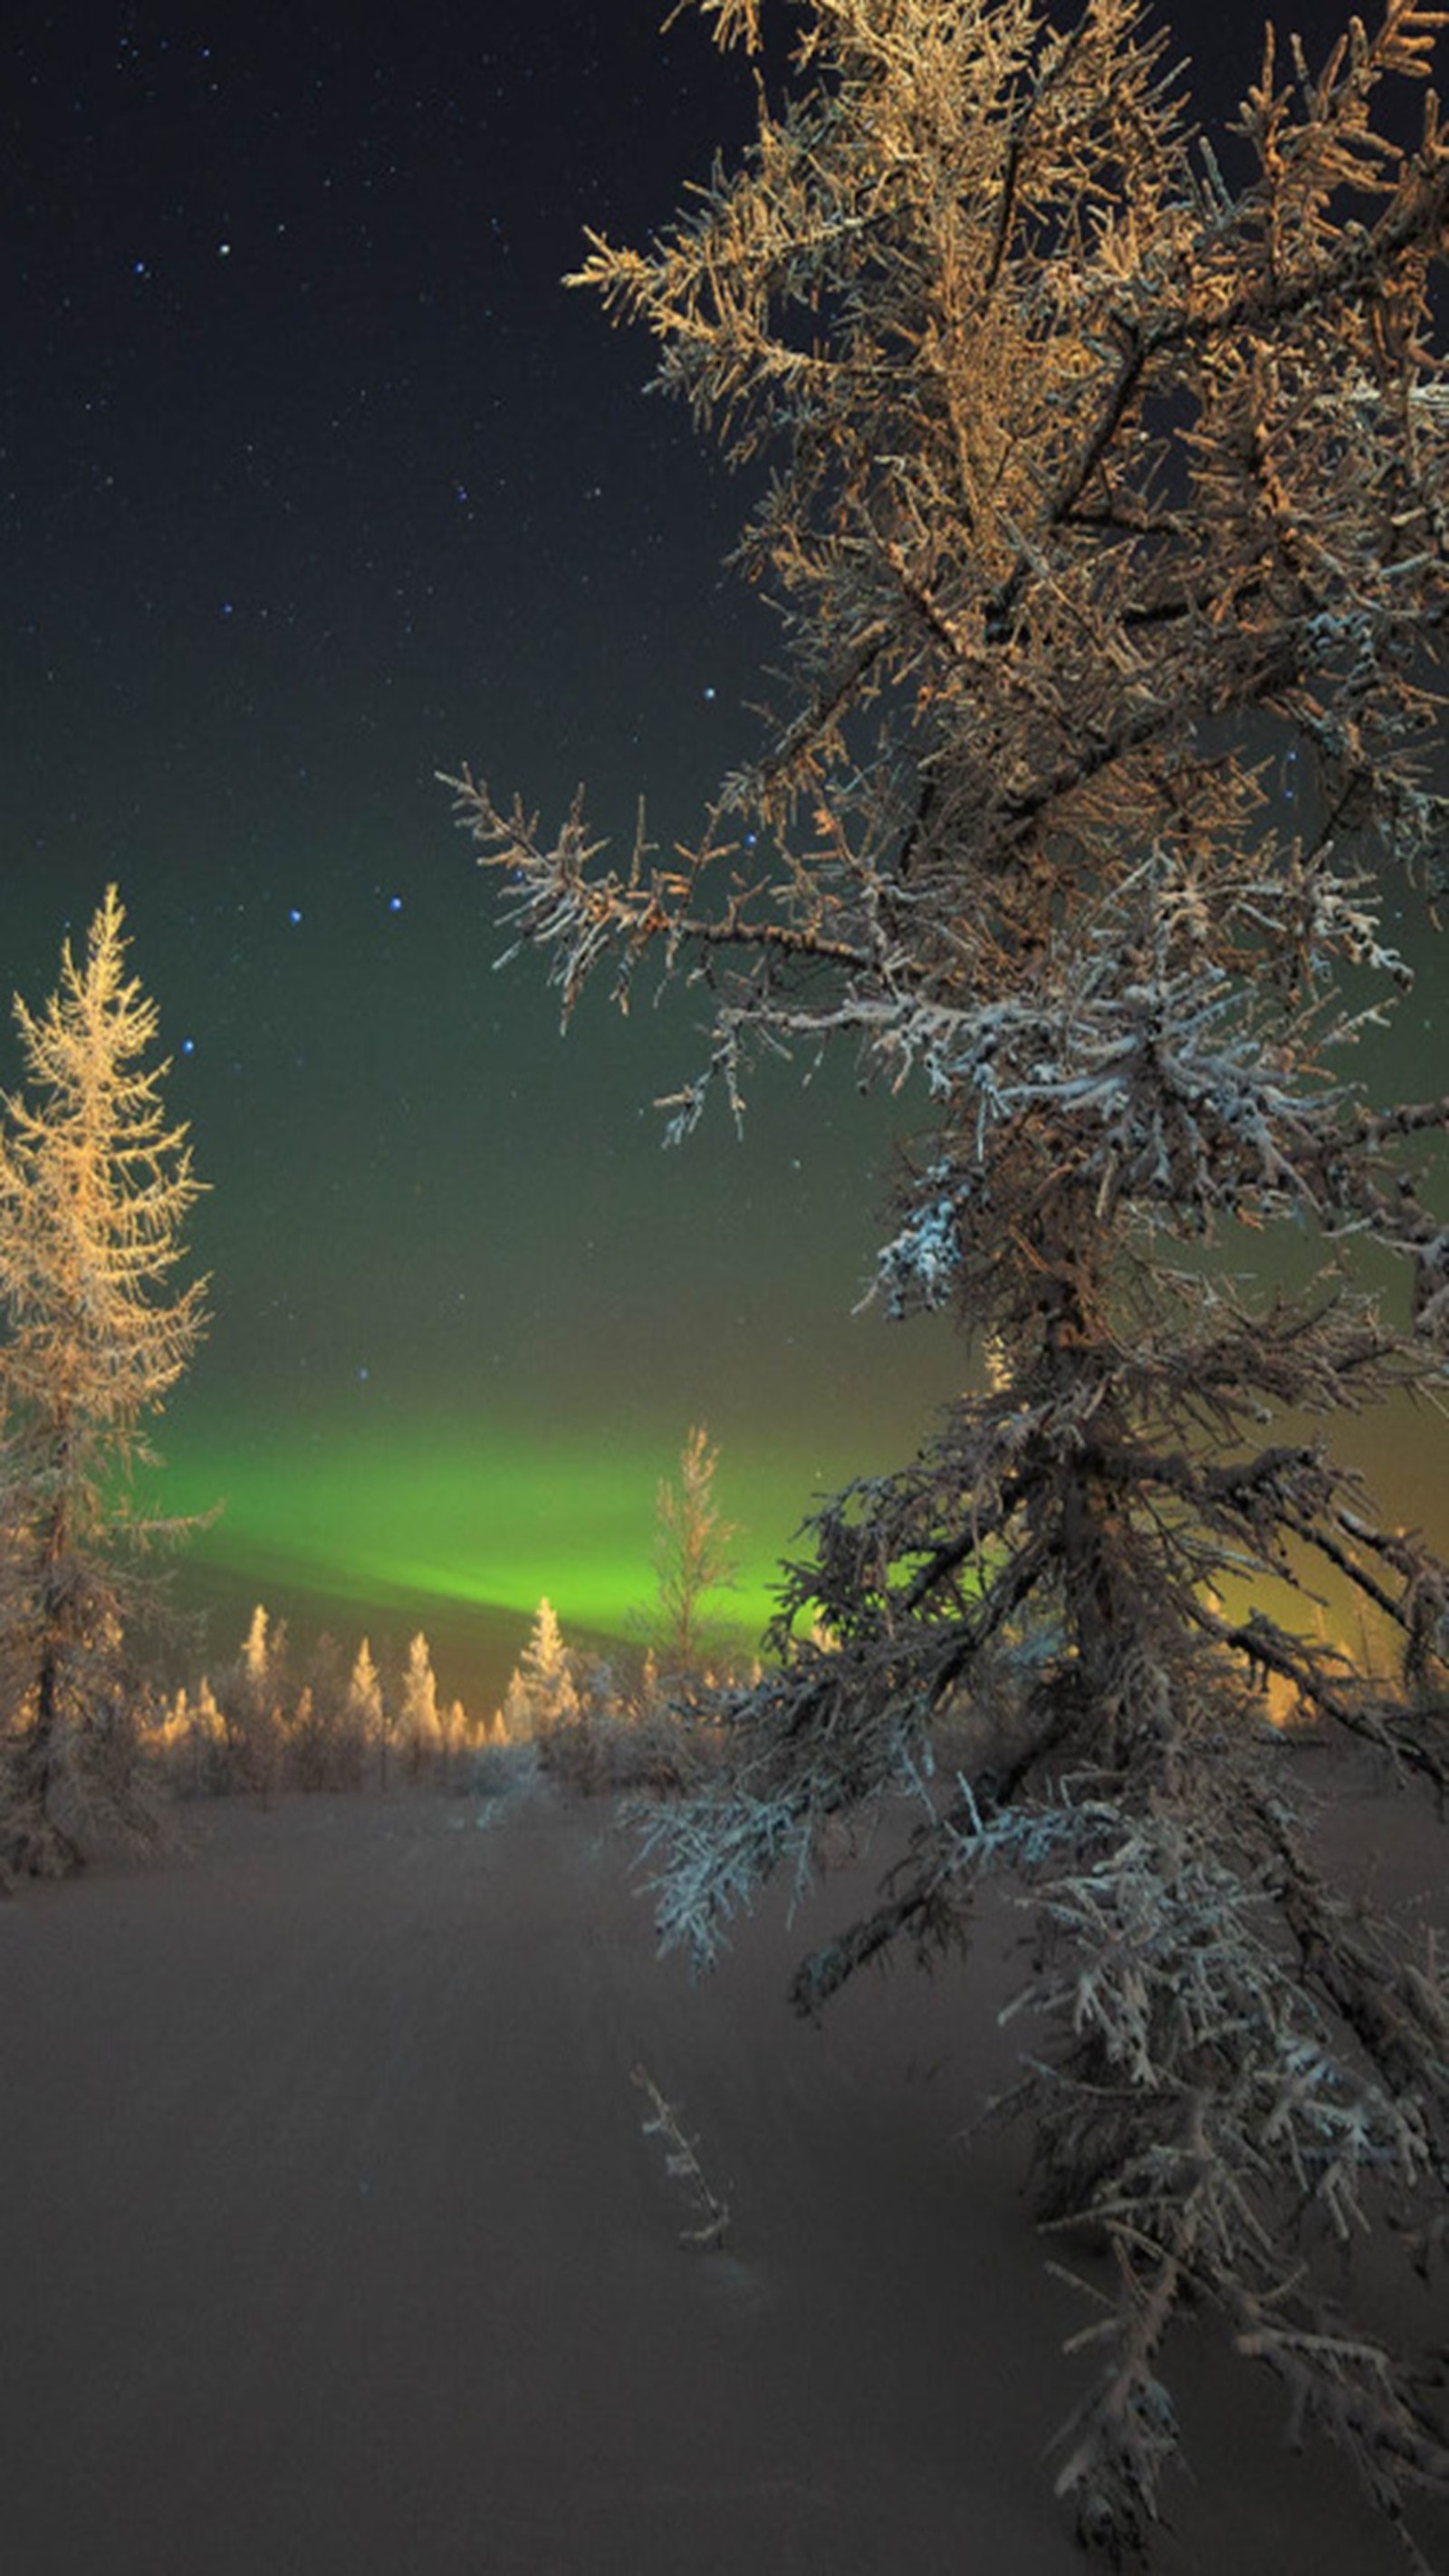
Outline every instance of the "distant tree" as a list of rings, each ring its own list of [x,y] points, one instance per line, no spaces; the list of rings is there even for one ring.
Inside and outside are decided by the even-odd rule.
[[[650,1646],[657,1669],[669,1677],[698,1676],[722,1646],[717,1624],[709,1621],[705,1606],[711,1595],[734,1586],[737,1568],[730,1549],[738,1529],[724,1518],[713,1493],[719,1451],[710,1447],[704,1427],[691,1428],[680,1455],[678,1485],[659,1481],[654,1552],[657,1592],[648,1625]]]
[[[370,1733],[375,1731],[381,1708],[381,1686],[369,1639],[364,1635],[358,1648],[348,1681],[348,1704],[357,1719]]]
[[[28,1091],[5,1096],[0,1124],[0,1301],[7,1335],[0,1356],[4,1441],[0,1464],[0,1659],[4,1841],[12,1866],[31,1873],[62,1873],[77,1865],[87,1823],[145,1830],[130,1774],[135,1680],[126,1660],[127,1619],[136,1597],[135,1550],[179,1527],[137,1515],[127,1489],[135,1465],[153,1462],[146,1431],[193,1354],[203,1329],[204,1281],[176,1287],[184,1221],[198,1195],[184,1126],[167,1122],[160,1089],[169,1066],[143,1064],[158,1027],[155,1007],[125,970],[124,912],[112,887],[94,917],[81,963],[65,944],[60,987],[39,1014],[14,1003]]]
[[[505,1739],[513,1743],[526,1742],[550,1728],[575,1722],[581,1709],[571,1654],[564,1643],[560,1624],[548,1598],[541,1598],[532,1631],[508,1687],[500,1714]]]
[[[225,1719],[208,1677],[203,1673],[192,1701],[184,1689],[180,1690],[163,1734],[163,1750],[179,1749],[185,1756],[184,1784],[191,1794],[216,1793],[230,1786]]]
[[[789,682],[758,760],[728,781],[696,847],[610,869],[576,801],[555,838],[466,774],[453,785],[518,941],[546,949],[566,1017],[601,967],[622,1004],[649,960],[713,997],[711,1060],[671,1103],[682,1136],[717,1084],[738,1113],[750,1051],[848,1043],[864,1075],[916,1090],[928,1128],[907,1158],[878,1280],[891,1313],[950,1308],[988,1366],[912,1466],[853,1485],[815,1518],[810,1558],[787,1569],[774,1670],[735,1706],[732,1779],[661,1816],[663,1927],[705,1953],[765,1872],[818,1864],[835,1820],[902,1788],[922,1801],[920,1834],[878,1909],[800,1971],[806,2010],[891,1942],[963,1947],[976,1882],[1008,1868],[1035,1900],[1034,2051],[1023,2085],[1052,2209],[1106,2237],[1118,2287],[1089,2342],[1098,2362],[1060,2472],[1083,2534],[1120,2553],[1145,2537],[1177,2439],[1162,2342],[1185,2307],[1213,2313],[1343,2445],[1386,2511],[1447,2470],[1444,2442],[1407,2360],[1338,2322],[1296,2240],[1319,2220],[1343,2241],[1393,2193],[1401,2245],[1427,2252],[1449,2224],[1449,2008],[1443,1962],[1326,1877],[1262,1684],[1407,1787],[1445,1795],[1449,1571],[1334,1459],[1324,1425],[1408,1389],[1441,1394],[1449,1320],[1449,1221],[1430,1201],[1421,1144],[1449,1127],[1449,1101],[1367,1097],[1349,1051],[1411,979],[1387,924],[1444,875],[1449,809],[1432,783],[1449,570],[1449,386],[1429,303],[1449,212],[1449,155],[1430,92],[1416,138],[1390,133],[1384,86],[1425,74],[1440,14],[1395,0],[1372,35],[1354,20],[1319,71],[1268,41],[1224,170],[1175,105],[1164,45],[1133,0],[1087,0],[1055,21],[1029,0],[799,0],[794,92],[777,114],[761,86],[758,141],[642,253],[594,241],[582,279],[658,337],[661,381],[741,459],[772,465],[740,552],[783,607]],[[1398,1643],[1394,1672],[1328,1644],[1284,1599],[1335,1581]],[[1302,1290],[1242,1278],[1201,1253],[1286,1229],[1322,1263]],[[698,0],[721,41],[757,41],[765,0]],[[1362,1244],[1398,1263],[1399,1293],[1366,1294],[1347,1257]],[[1290,811],[1271,789],[1288,762],[1302,783]],[[949,1724],[953,1785],[932,1775]]]
[[[212,1784],[213,1748],[208,1739],[210,1718],[217,1713],[204,1676],[195,1699],[184,1685],[149,1714],[146,1730],[146,1752],[159,1758],[171,1778],[189,1794],[202,1795]]]
[[[190,1715],[188,1730],[192,1786],[199,1789],[223,1785],[226,1774],[226,1738],[225,1721],[208,1676],[202,1675]]]
[[[515,1667],[507,1685],[503,1701],[495,1713],[490,1739],[500,1743],[519,1744],[531,1741],[534,1733],[534,1713],[527,1684],[520,1668]]]
[[[303,1686],[286,1722],[286,1747],[289,1777],[294,1785],[311,1790],[340,1790],[356,1786],[362,1777],[370,1737],[355,1708],[337,1641],[325,1630],[316,1638],[307,1658]]]
[[[410,1641],[407,1664],[403,1675],[397,1737],[405,1763],[415,1773],[441,1748],[443,1738],[437,1700],[437,1686],[426,1635],[419,1631]]]
[[[182,1688],[148,1729],[148,1747],[166,1757],[170,1774],[193,1792],[270,1791],[283,1783],[307,1791],[349,1789],[361,1782],[370,1750],[381,1740],[385,1757],[382,1693],[366,1639],[348,1675],[336,1640],[324,1629],[310,1646],[299,1680],[294,1673],[286,1626],[259,1604],[254,1610],[239,1654],[222,1675],[220,1700],[204,1675],[194,1694]]]
[[[371,1651],[369,1638],[363,1636],[348,1679],[346,1703],[349,1719],[364,1744],[377,1746],[382,1784],[386,1783],[387,1754],[390,1732],[380,1677]]]
[[[564,1642],[560,1623],[547,1597],[540,1600],[533,1630],[520,1662],[533,1710],[536,1726],[566,1722],[578,1712],[578,1693],[571,1654]]]
[[[257,1603],[236,1660],[220,1677],[219,1696],[224,1715],[230,1785],[258,1793],[265,1802],[281,1784],[286,1757],[288,1714],[293,1682],[286,1621],[273,1621],[265,1605]]]
[[[270,1713],[279,1702],[286,1688],[287,1652],[285,1621],[273,1624],[269,1613],[263,1604],[258,1603],[254,1608],[240,1655],[240,1673],[243,1684],[261,1712]]]

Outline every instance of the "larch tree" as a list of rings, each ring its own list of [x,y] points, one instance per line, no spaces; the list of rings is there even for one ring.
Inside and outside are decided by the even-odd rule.
[[[680,1455],[678,1484],[662,1479],[659,1484],[654,1549],[656,1596],[648,1632],[657,1670],[666,1678],[699,1677],[719,1643],[705,1606],[711,1594],[733,1587],[737,1569],[730,1549],[738,1531],[723,1515],[713,1491],[719,1451],[710,1447],[705,1428],[692,1427]]]
[[[1344,2448],[1389,2516],[1446,2475],[1445,2435],[1410,2357],[1345,2321],[1302,2242],[1391,2216],[1399,2251],[1427,2262],[1449,2223],[1449,2005],[1443,1959],[1335,1883],[1305,1811],[1301,1764],[1264,1714],[1268,1682],[1323,1734],[1437,1801],[1449,1783],[1447,1568],[1372,1499],[1329,1444],[1334,1417],[1443,1386],[1449,1319],[1449,1222],[1431,1196],[1449,1101],[1372,1097],[1353,1049],[1411,979],[1391,924],[1442,885],[1449,833],[1436,676],[1449,591],[1449,388],[1429,300],[1449,213],[1449,157],[1426,75],[1441,12],[1393,0],[1373,34],[1354,21],[1320,67],[1267,39],[1224,166],[1178,104],[1164,39],[1132,0],[803,0],[784,102],[761,81],[757,139],[644,251],[592,242],[581,279],[659,343],[659,379],[736,458],[770,466],[739,557],[782,613],[785,674],[758,758],[727,781],[694,846],[611,865],[577,798],[555,833],[466,773],[452,784],[517,942],[543,949],[566,1017],[595,974],[624,1002],[650,963],[710,998],[709,1060],[668,1105],[683,1136],[716,1089],[739,1111],[752,1052],[838,1045],[918,1107],[877,1280],[891,1313],[948,1308],[984,1364],[915,1462],[838,1495],[784,1579],[773,1669],[731,1704],[727,1778],[660,1816],[661,1926],[706,1957],[767,1872],[820,1866],[834,1822],[904,1790],[921,1824],[874,1912],[801,1967],[804,2010],[888,1947],[965,1948],[975,1886],[1004,1871],[1035,1924],[1022,2087],[1050,2212],[1106,2243],[1112,2272],[1059,2474],[1082,2534],[1119,2554],[1148,2538],[1177,2439],[1165,2339],[1179,2315],[1214,2316]],[[1394,1653],[1329,1646],[1311,1595],[1327,1581],[1358,1602]],[[1253,1235],[1308,1245],[1316,1274],[1301,1290],[1242,1275]],[[771,0],[697,0],[720,42],[756,43]],[[1290,757],[1302,782],[1292,811],[1271,790]]]
[[[11,1865],[29,1873],[62,1873],[75,1865],[87,1823],[140,1827],[143,1812],[130,1792],[128,1749],[134,1681],[126,1662],[126,1619],[134,1594],[134,1550],[178,1528],[135,1513],[128,1488],[135,1465],[152,1462],[147,1429],[190,1360],[203,1329],[204,1280],[177,1286],[184,1222],[199,1193],[183,1126],[169,1122],[161,1095],[168,1064],[145,1064],[157,1032],[157,1009],[126,970],[122,907],[112,887],[94,917],[81,963],[65,945],[60,987],[38,1014],[17,998],[15,1012],[28,1089],[4,1097],[0,1130],[0,1300],[6,1331],[0,1350],[3,1450],[0,1456],[0,1659],[4,1844]]]

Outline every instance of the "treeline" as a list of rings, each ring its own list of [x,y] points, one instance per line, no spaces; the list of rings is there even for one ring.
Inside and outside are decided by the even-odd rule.
[[[380,1667],[365,1635],[351,1657],[325,1632],[300,1660],[293,1654],[287,1628],[258,1603],[237,1654],[215,1674],[140,1704],[135,1750],[173,1788],[187,1795],[337,1790],[431,1779],[461,1788],[488,1782],[490,1755],[532,1747],[542,1768],[578,1788],[593,1789],[643,1782],[679,1786],[709,1764],[722,1686],[732,1677],[726,1657],[694,1671],[664,1669],[654,1643],[606,1657],[569,1648],[552,1605],[545,1596],[500,1704],[487,1714],[441,1694],[424,1632],[415,1633],[400,1667]]]
[[[384,1786],[391,1775],[415,1776],[477,1741],[460,1702],[441,1699],[425,1634],[414,1635],[401,1670],[384,1673],[363,1636],[350,1663],[333,1636],[323,1633],[302,1660],[294,1657],[285,1622],[275,1622],[259,1603],[235,1658],[158,1705],[143,1734],[147,1750],[179,1788],[198,1794],[357,1787],[371,1774]]]

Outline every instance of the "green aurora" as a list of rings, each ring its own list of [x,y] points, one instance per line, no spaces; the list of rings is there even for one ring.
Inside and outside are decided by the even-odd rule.
[[[657,1487],[677,1464],[655,1441],[601,1449],[584,1428],[575,1437],[410,1423],[384,1441],[346,1430],[296,1442],[282,1433],[236,1434],[188,1448],[169,1442],[162,1494],[167,1511],[201,1514],[220,1502],[219,1518],[191,1542],[188,1591],[203,1591],[209,1568],[254,1578],[264,1598],[268,1574],[327,1603],[356,1603],[360,1614],[401,1600],[530,1614],[547,1594],[567,1626],[624,1637],[651,1599]],[[772,1615],[775,1570],[812,1500],[799,1460],[778,1452],[721,1460],[716,1486],[721,1507],[737,1528],[738,1585],[713,1605],[730,1626],[755,1637]]]
[[[218,1514],[189,1544],[182,1564],[181,1597],[191,1606],[283,1597],[308,1629],[330,1624],[346,1643],[365,1630],[398,1638],[417,1625],[446,1638],[450,1680],[471,1704],[498,1692],[525,1626],[546,1594],[574,1639],[636,1641],[651,1601],[658,1484],[678,1468],[665,1432],[606,1437],[584,1420],[572,1432],[440,1419],[430,1425],[413,1416],[380,1432],[340,1428],[296,1435],[269,1424],[170,1443],[155,1495],[167,1512]],[[766,1439],[720,1455],[716,1499],[736,1530],[737,1585],[709,1605],[742,1646],[759,1641],[774,1611],[779,1571],[814,1504],[857,1474],[904,1461],[904,1448],[863,1457],[857,1425],[845,1417],[832,1447]],[[1395,1523],[1423,1528],[1441,1549],[1449,1539],[1449,1507],[1435,1457],[1442,1428],[1403,1405],[1338,1427],[1338,1445]],[[1338,1633],[1357,1612],[1328,1584],[1320,1613]],[[216,1621],[216,1648],[229,1651],[238,1642]],[[1283,1601],[1295,1623],[1315,1612]]]

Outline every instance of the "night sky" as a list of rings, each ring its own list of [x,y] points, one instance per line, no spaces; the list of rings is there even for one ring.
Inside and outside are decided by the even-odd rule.
[[[910,1454],[959,1374],[949,1333],[852,1313],[870,1274],[888,1141],[916,1112],[856,1098],[849,1067],[760,1078],[742,1144],[719,1116],[680,1153],[664,1153],[653,1100],[700,1061],[689,997],[620,1023],[597,996],[563,1042],[536,964],[493,972],[504,936],[433,772],[464,763],[553,816],[583,779],[594,820],[626,845],[642,791],[655,839],[689,835],[719,774],[746,756],[773,629],[720,568],[748,502],[671,406],[642,394],[652,352],[561,284],[589,225],[642,241],[750,123],[749,78],[690,18],[661,40],[662,0],[444,0],[410,13],[304,0],[193,9],[11,0],[0,156],[0,728],[0,987],[40,1002],[112,879],[176,1064],[168,1093],[212,1190],[191,1227],[198,1264],[214,1273],[212,1333],[159,1429],[170,1508],[226,1499],[189,1580],[350,1596],[362,1617],[397,1594],[435,1624],[471,1602],[527,1612],[546,1589],[568,1624],[608,1628],[649,1592],[654,1491],[694,1421],[708,1423],[751,1581],[740,1607],[757,1624],[771,1564],[817,1491]],[[1176,18],[1215,123],[1256,68],[1258,11]],[[1427,1453],[1411,1465],[1403,1516],[1423,1518],[1435,1479]],[[1396,1044],[1433,1051],[1423,987]]]

